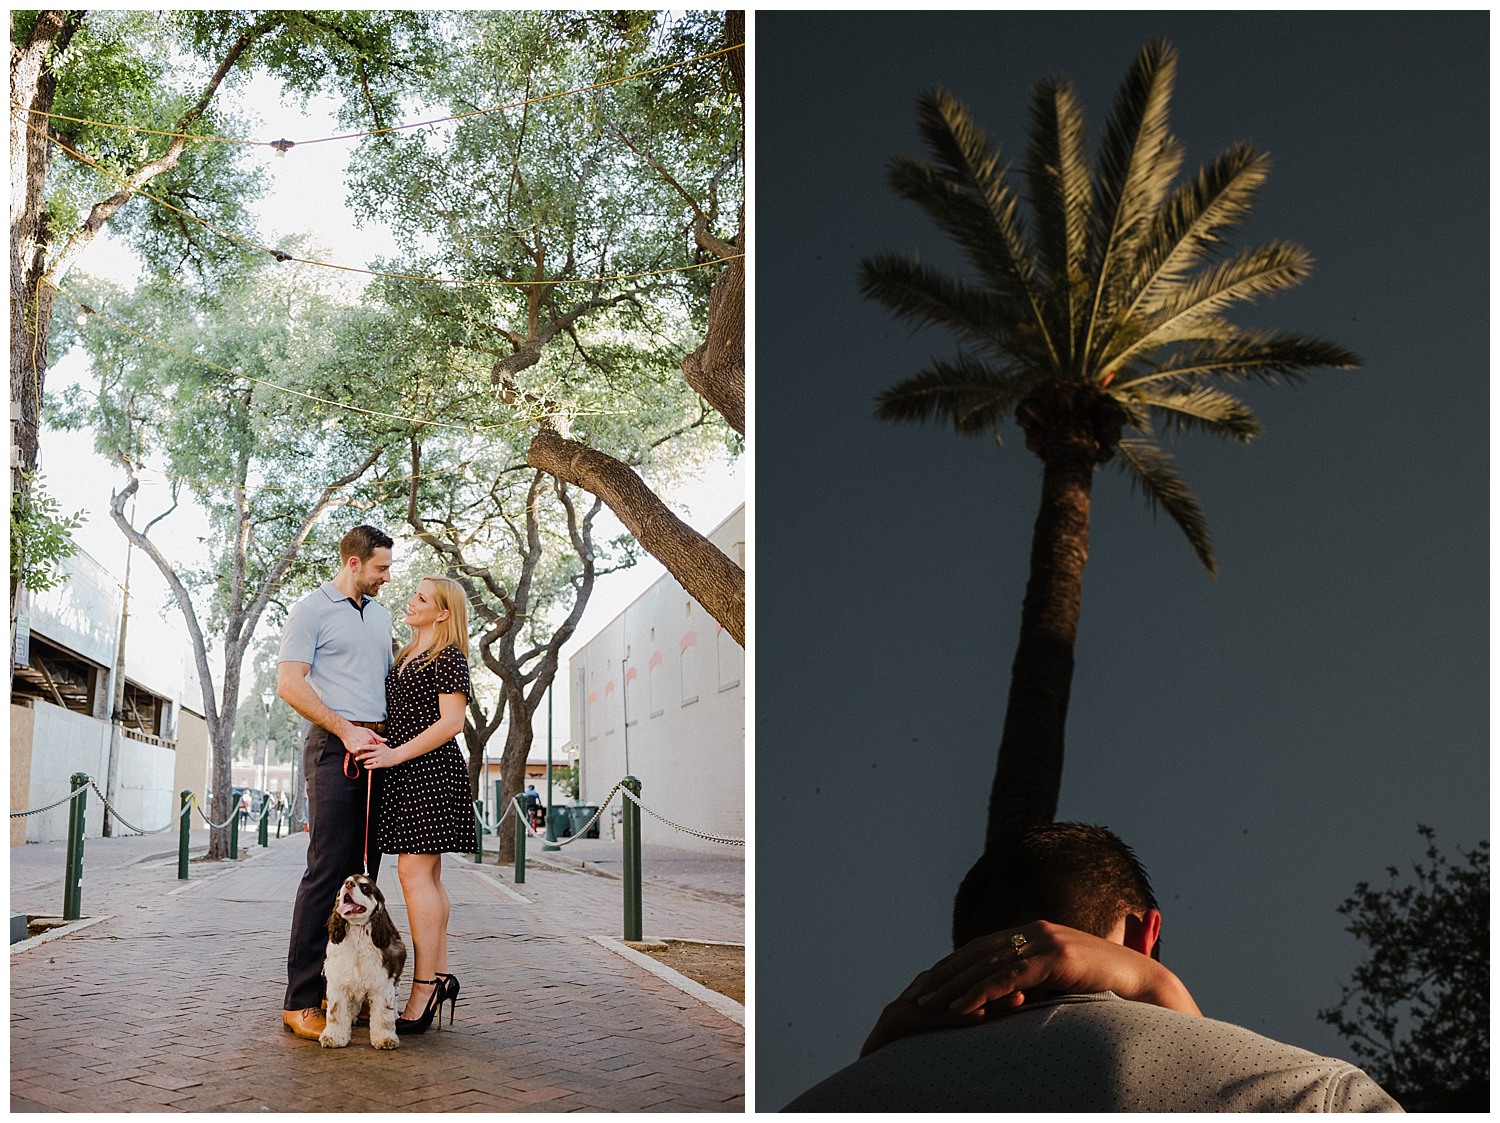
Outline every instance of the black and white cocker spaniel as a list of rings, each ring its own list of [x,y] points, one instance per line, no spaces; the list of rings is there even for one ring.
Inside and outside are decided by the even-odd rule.
[[[318,1041],[326,1048],[343,1048],[350,1042],[352,1022],[362,1003],[368,1000],[370,1013],[370,1044],[376,1049],[393,1049],[399,1046],[395,1025],[396,988],[407,957],[404,943],[385,906],[384,896],[373,880],[361,873],[344,880],[327,924],[329,937],[323,971],[326,981],[326,1025]]]

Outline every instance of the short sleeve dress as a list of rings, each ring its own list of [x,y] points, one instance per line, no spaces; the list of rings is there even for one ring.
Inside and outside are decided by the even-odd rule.
[[[457,741],[452,739],[428,752],[390,768],[383,779],[376,835],[380,853],[434,853],[471,851],[476,840],[468,771]],[[387,674],[387,743],[397,747],[415,738],[440,718],[438,695],[450,693],[472,694],[466,655],[455,646],[447,647],[428,663],[416,658],[403,674],[394,664]]]

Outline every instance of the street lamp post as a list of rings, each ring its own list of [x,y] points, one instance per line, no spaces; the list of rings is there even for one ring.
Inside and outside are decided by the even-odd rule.
[[[268,687],[261,695],[265,717],[265,734],[263,743],[262,758],[261,780],[260,789],[264,798],[268,790],[268,777],[269,753],[272,742],[269,725],[271,706],[276,697],[275,691]]]
[[[548,731],[547,736],[547,781],[546,814],[544,851],[555,851],[561,848],[556,844],[555,825],[555,816],[553,810],[553,688],[549,686],[547,696]]]

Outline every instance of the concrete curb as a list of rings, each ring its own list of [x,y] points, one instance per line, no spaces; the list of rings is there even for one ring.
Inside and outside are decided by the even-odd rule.
[[[745,1010],[744,1006],[682,975],[651,957],[632,948],[615,938],[593,935],[589,935],[589,939],[618,954],[743,1027],[745,1023]],[[692,941],[706,943],[710,941]]]
[[[112,915],[102,915],[94,917],[86,918],[52,929],[37,936],[10,945],[12,955],[29,950],[40,945],[66,936],[101,922],[112,919]]]

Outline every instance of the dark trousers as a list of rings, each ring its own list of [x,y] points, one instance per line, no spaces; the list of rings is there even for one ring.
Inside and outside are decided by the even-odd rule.
[[[322,971],[328,937],[327,922],[336,902],[336,896],[345,878],[362,871],[366,844],[367,774],[375,777],[370,799],[368,874],[374,879],[378,873],[380,855],[374,844],[374,823],[377,819],[381,777],[378,770],[370,775],[361,767],[357,779],[349,779],[344,770],[345,749],[341,740],[315,725],[304,740],[303,762],[308,804],[309,834],[306,869],[299,885],[293,912],[287,965],[288,983],[283,1009],[298,1010],[318,1007],[325,995]]]

